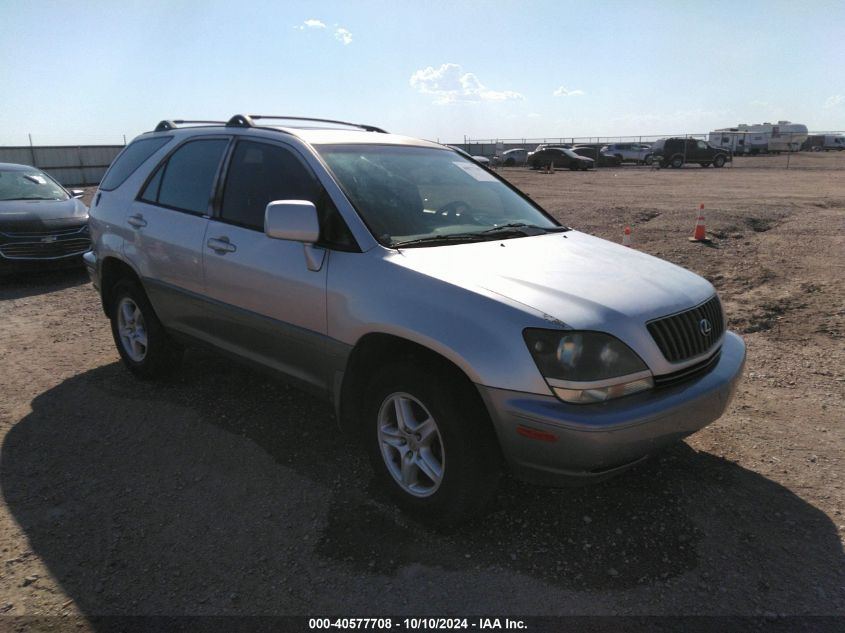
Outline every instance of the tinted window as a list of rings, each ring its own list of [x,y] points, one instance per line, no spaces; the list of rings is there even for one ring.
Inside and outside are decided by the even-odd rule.
[[[146,201],[155,203],[157,202],[162,176],[164,172],[163,166],[157,169],[155,174],[144,189],[141,199]]]
[[[142,194],[143,200],[185,211],[201,214],[207,213],[215,177],[222,157],[228,143],[228,139],[209,139],[189,142],[177,149],[159,169]]]
[[[118,187],[145,161],[154,153],[170,141],[172,137],[160,137],[135,140],[120,153],[107,172],[100,184],[100,189],[109,191]]]
[[[221,214],[223,220],[258,230],[263,231],[266,204],[275,200],[307,200],[317,203],[319,189],[316,180],[294,154],[279,146],[254,142],[239,142],[232,156],[225,186]]]

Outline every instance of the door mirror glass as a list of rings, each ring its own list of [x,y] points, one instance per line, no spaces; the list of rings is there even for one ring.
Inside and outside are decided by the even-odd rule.
[[[311,244],[318,241],[320,231],[317,211],[315,205],[311,201],[297,200],[277,200],[267,204],[265,211],[264,232],[269,238],[296,241]]]

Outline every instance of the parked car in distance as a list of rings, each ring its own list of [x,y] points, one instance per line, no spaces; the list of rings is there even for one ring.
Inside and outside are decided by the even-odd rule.
[[[603,167],[612,167],[621,165],[622,161],[615,155],[603,152],[599,152],[597,148],[589,146],[581,146],[572,148],[572,151],[581,156],[589,158],[595,161],[598,156],[598,166]]]
[[[654,158],[663,167],[681,168],[685,163],[698,163],[702,168],[712,165],[717,168],[723,167],[725,163],[731,161],[730,153],[705,141],[682,137],[661,139],[655,142],[652,147]]]
[[[602,152],[611,154],[619,158],[620,162],[632,162],[649,165],[653,162],[652,144],[632,143],[615,143],[602,147]]]
[[[547,147],[547,148],[527,154],[527,165],[532,169],[537,169],[546,168],[553,164],[555,168],[563,169],[567,168],[571,170],[587,170],[593,167],[594,163],[593,159],[578,155],[571,149],[567,148]]]
[[[490,167],[495,163],[485,156],[477,155],[471,155],[463,149],[457,146],[451,145],[445,146],[457,152],[463,156],[482,165],[486,168]]]
[[[6,273],[65,266],[82,266],[81,255],[90,248],[88,225],[88,209],[80,199],[84,192],[80,190],[68,190],[46,173],[32,166],[0,162],[0,273]]]
[[[535,147],[534,152],[541,151],[545,149],[552,148],[571,149],[573,144],[560,143],[562,144],[540,144]]]
[[[529,152],[525,149],[516,148],[504,151],[499,158],[499,164],[506,166],[517,166],[525,164]]]
[[[276,117],[235,115],[228,123],[178,126],[168,120],[132,141],[108,169],[90,209],[94,248],[84,258],[125,367],[140,379],[162,379],[178,369],[185,345],[201,344],[274,372],[333,403],[340,428],[364,444],[378,481],[404,510],[433,524],[453,524],[478,515],[493,496],[503,470],[546,484],[602,479],[620,472],[719,418],[727,407],[743,369],[746,349],[740,336],[727,332],[719,298],[709,281],[671,263],[567,227],[502,178],[443,145],[388,133],[376,127],[320,121],[271,126]],[[278,422],[320,433],[328,431],[295,411],[279,410]],[[313,129],[314,122],[333,124],[333,129]],[[332,468],[330,455],[320,467]]]

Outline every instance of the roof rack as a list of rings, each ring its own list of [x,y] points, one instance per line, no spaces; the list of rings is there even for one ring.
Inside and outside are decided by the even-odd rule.
[[[215,124],[222,125],[226,122],[222,121],[200,120],[162,120],[156,127],[154,131],[158,132],[176,129],[178,125],[191,124]]]
[[[359,128],[369,132],[384,133],[388,133],[383,129],[372,125],[353,123],[344,121],[307,117],[276,115],[235,115],[225,124],[229,127],[255,127],[254,121],[264,119],[304,121],[326,123],[336,124]]]

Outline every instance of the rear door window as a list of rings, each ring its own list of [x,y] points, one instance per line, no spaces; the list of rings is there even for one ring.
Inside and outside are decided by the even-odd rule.
[[[177,149],[160,167],[144,189],[140,199],[144,201],[178,210],[202,215],[208,213],[213,188],[222,158],[229,142],[227,138],[214,138],[189,141]]]

